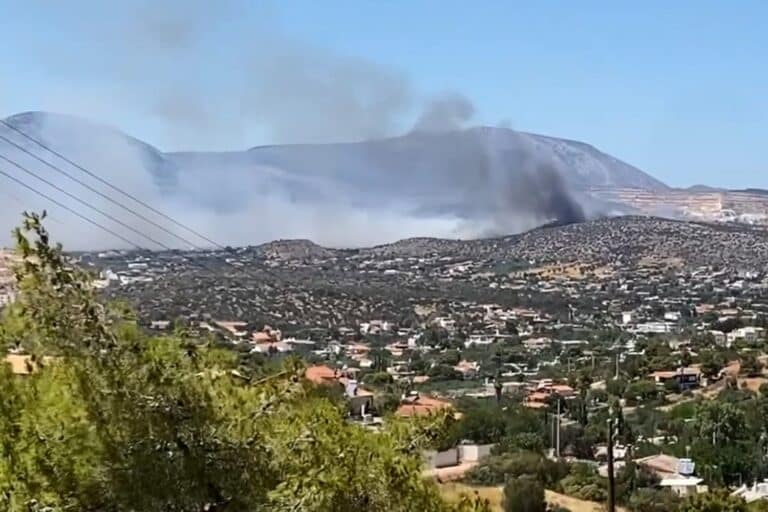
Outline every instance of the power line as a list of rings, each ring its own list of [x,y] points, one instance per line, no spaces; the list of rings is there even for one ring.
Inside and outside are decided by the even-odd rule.
[[[195,249],[201,249],[196,244],[181,236],[149,218],[135,211],[76,177],[25,148],[19,144],[0,134],[0,139],[11,145],[40,162],[61,174],[122,209],[170,235],[180,240]]]
[[[39,176],[23,166],[5,156],[0,154],[0,158],[58,191],[73,199],[79,203],[111,220],[157,245],[169,251],[174,249],[142,233],[138,230],[83,200],[46,179]],[[43,193],[31,186],[3,171],[2,175],[7,177],[22,186],[32,191],[36,194],[48,200],[72,213],[81,219],[104,230],[138,250],[143,251],[147,249],[122,236],[80,213],[48,195]],[[203,263],[195,260],[184,257],[184,261],[203,270],[215,273],[214,269]],[[233,265],[224,259],[225,263],[239,270],[246,275],[259,279],[256,275],[243,268]],[[266,274],[271,274],[267,270]]]
[[[4,176],[7,178],[58,206],[73,214],[79,218],[100,229],[125,242],[135,249],[141,251],[147,251],[147,249],[139,245],[133,241],[123,236],[111,229],[95,221],[83,214],[64,204],[52,197],[38,190],[34,187],[11,175],[0,169],[0,175]],[[212,269],[202,263],[184,257],[184,261],[200,268],[204,270],[212,271]],[[3,159],[15,165],[18,165],[13,162],[0,155],[0,159]],[[75,197],[76,200],[80,201],[79,199]]]
[[[37,179],[81,204],[105,217],[156,245],[168,250],[173,250],[169,246],[145,234],[106,212],[94,206],[74,195],[52,182],[46,179],[41,177],[20,164],[10,159],[3,155],[0,155],[0,159],[4,160],[29,175]]]
[[[25,138],[55,155],[99,182],[124,196],[130,199],[157,215],[203,240],[221,249],[225,247],[188,226],[174,219],[168,215],[158,210],[140,199],[116,186],[74,161],[18,128],[12,125],[5,120],[0,119],[0,123],[9,129],[17,133]]]
[[[127,197],[174,224],[194,234],[219,249],[226,251],[232,251],[229,248],[201,234],[116,186],[33,137],[4,120],[0,119],[0,123],[13,131],[60,158],[71,165],[112,189]],[[102,211],[47,180],[38,176],[14,161],[0,155],[0,159],[5,160],[29,174],[89,208],[112,220],[120,225],[159,246],[172,252],[172,248],[148,236],[107,213]],[[80,181],[53,164],[33,154],[0,134],[1,139],[20,149],[29,155],[100,195],[140,218],[145,218],[118,202],[106,196]],[[257,279],[262,279],[247,269],[231,263],[224,257],[224,262],[247,276]],[[216,272],[205,264],[184,257],[185,261],[204,270]],[[171,232],[172,235],[197,249],[202,250],[184,238]],[[273,275],[271,271],[266,268],[262,270],[268,275]],[[144,248],[131,244],[142,251]]]
[[[46,194],[25,183],[17,178],[7,173],[0,169],[0,174],[27,189],[71,213],[92,225],[108,233],[135,248],[139,250],[144,250],[143,248],[127,238],[119,234],[107,227],[93,220]]]
[[[25,207],[25,202],[21,198],[5,189],[0,189],[0,193],[11,199],[13,201],[23,207]],[[46,218],[59,225],[64,226],[64,223],[56,217],[47,212]]]

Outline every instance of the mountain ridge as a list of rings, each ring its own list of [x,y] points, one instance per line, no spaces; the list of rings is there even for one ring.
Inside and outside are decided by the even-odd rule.
[[[414,131],[393,137],[360,142],[316,144],[263,145],[235,151],[165,151],[108,125],[65,114],[27,112],[8,117],[5,121],[33,136],[112,183],[170,212],[176,218],[202,232],[219,232],[220,241],[229,245],[244,245],[282,238],[306,238],[331,246],[369,246],[395,239],[426,236],[461,238],[518,233],[536,226],[576,222],[608,214],[630,213],[636,210],[612,197],[597,197],[593,190],[639,189],[655,195],[673,190],[663,182],[585,142],[494,127],[479,127],[437,132]],[[33,147],[16,134],[14,140]]]
[[[275,151],[323,149],[347,149],[368,146],[383,146],[386,151],[419,150],[408,145],[418,146],[435,142],[443,146],[446,141],[471,142],[471,137],[499,138],[501,144],[506,144],[505,138],[520,136],[530,139],[534,144],[539,146],[547,144],[556,146],[553,151],[561,158],[565,158],[564,151],[577,149],[591,153],[598,160],[603,159],[618,166],[622,171],[634,175],[630,178],[636,183],[645,184],[652,189],[668,189],[667,185],[639,169],[616,158],[600,150],[591,144],[573,139],[516,131],[510,129],[484,126],[476,126],[463,129],[439,132],[414,132],[388,137],[355,142],[271,144],[252,146],[242,150],[213,151],[203,150],[165,151],[152,144],[105,123],[101,123],[73,115],[39,111],[27,111],[4,118],[6,122],[20,129],[25,129],[35,133],[45,139],[45,127],[52,124],[58,126],[59,132],[66,131],[70,133],[108,131],[113,135],[122,137],[146,150],[171,160],[191,155],[220,156],[224,157],[242,154],[254,155],[263,152]],[[568,169],[564,169],[564,177],[569,178]],[[262,158],[269,161],[269,154]],[[55,140],[45,140],[53,144]],[[584,155],[575,155],[581,159]]]

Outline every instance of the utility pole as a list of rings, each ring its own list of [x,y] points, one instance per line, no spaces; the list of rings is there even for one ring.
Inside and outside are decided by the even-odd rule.
[[[496,369],[494,383],[495,394],[497,406],[501,407],[501,403],[503,388],[501,381],[501,370],[502,358],[501,354],[497,352],[494,356],[496,365]]]
[[[614,434],[613,415],[611,411],[608,421],[607,448],[608,492],[608,512],[615,512],[615,485],[614,462],[614,456],[613,452],[614,444]]]
[[[557,450],[556,447],[556,435],[555,431],[557,427],[556,423],[557,421],[556,416],[551,416],[552,422],[551,439],[552,453],[555,454]]]
[[[556,432],[556,457],[560,459],[560,413],[561,415],[560,406],[560,398],[558,395],[557,399],[557,403]]]

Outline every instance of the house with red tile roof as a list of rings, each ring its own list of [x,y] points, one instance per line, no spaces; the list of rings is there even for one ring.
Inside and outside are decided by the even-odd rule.
[[[453,408],[452,403],[427,396],[417,395],[405,397],[402,401],[401,404],[395,412],[396,415],[401,417],[422,416],[436,413],[440,411]]]
[[[314,365],[309,367],[305,371],[305,378],[306,378],[316,384],[331,384],[338,381],[339,374],[337,370],[331,368],[325,365]]]
[[[350,412],[356,416],[364,416],[371,407],[373,402],[374,393],[359,386],[358,382],[356,378],[357,369],[341,370],[333,369],[325,365],[314,365],[309,367],[305,371],[305,378],[317,385],[335,385],[342,386],[346,397],[350,405]]]

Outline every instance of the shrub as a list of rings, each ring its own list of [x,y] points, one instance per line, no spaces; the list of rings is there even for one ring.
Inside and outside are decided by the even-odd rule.
[[[525,476],[531,476],[547,487],[552,487],[568,473],[569,466],[564,461],[551,461],[539,453],[529,452],[518,452],[499,455],[493,455],[484,459],[480,464],[466,473],[465,480],[469,483],[476,485],[502,485],[507,479]]]
[[[560,484],[564,493],[570,496],[585,500],[594,501],[604,501],[607,496],[604,479],[598,475],[594,467],[583,463],[577,463],[572,466],[569,475],[562,479]]]
[[[540,453],[544,452],[544,444],[540,434],[534,433],[524,432],[507,437],[501,440],[493,450],[493,452],[497,454],[521,451],[526,451]]]
[[[677,510],[680,503],[680,498],[672,492],[666,489],[640,488],[631,495],[628,501],[627,508],[632,512],[667,512]]]
[[[393,382],[393,377],[389,374],[385,372],[377,372],[366,375],[363,380],[365,384],[369,386],[376,387],[383,387]]]
[[[505,512],[546,512],[545,492],[542,483],[531,477],[520,477],[508,480],[504,488],[503,501],[503,507]]]

